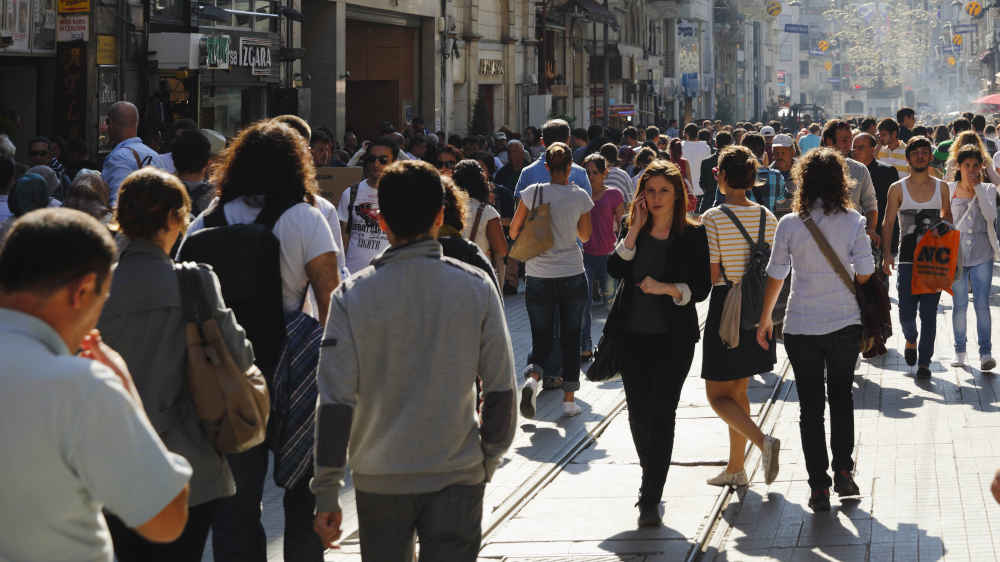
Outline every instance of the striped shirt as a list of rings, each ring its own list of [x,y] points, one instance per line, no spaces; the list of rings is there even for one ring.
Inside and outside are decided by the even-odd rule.
[[[906,145],[905,143],[900,142],[895,150],[884,145],[880,146],[876,158],[884,164],[894,167],[899,173],[900,178],[908,176],[910,172],[908,162],[905,155]]]
[[[732,220],[718,207],[712,207],[702,215],[702,221],[706,229],[711,263],[721,263],[726,279],[735,283],[742,278],[749,255],[749,245]],[[759,233],[761,205],[740,206],[724,204],[738,217],[750,236],[756,240]],[[773,244],[777,220],[771,212],[764,207],[766,217],[765,238],[768,244]],[[724,285],[726,280],[720,279],[717,285]]]

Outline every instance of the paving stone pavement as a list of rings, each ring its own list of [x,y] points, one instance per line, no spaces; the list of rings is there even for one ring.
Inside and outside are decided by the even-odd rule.
[[[899,562],[948,560],[979,562],[1000,560],[1000,509],[989,493],[989,484],[1000,463],[1000,444],[997,440],[1000,383],[995,375],[979,372],[974,313],[970,304],[967,320],[971,367],[955,367],[950,295],[942,295],[937,317],[937,334],[931,381],[917,381],[901,356],[904,342],[898,327],[898,310],[893,306],[894,331],[889,354],[873,361],[863,361],[855,374],[856,478],[863,495],[860,502],[839,501],[834,493],[831,513],[814,514],[807,506],[809,492],[798,428],[798,406],[794,388],[782,408],[775,434],[782,440],[781,475],[771,486],[754,481],[741,499],[731,503],[724,512],[724,519],[703,559],[710,562],[779,560],[786,561],[840,560],[845,561]],[[1000,300],[1000,287],[993,285],[990,305],[995,319]],[[993,339],[999,341],[1000,326],[993,322]]]

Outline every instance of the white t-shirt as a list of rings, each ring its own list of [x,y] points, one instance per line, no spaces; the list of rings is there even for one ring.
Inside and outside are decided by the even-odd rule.
[[[549,203],[554,245],[550,249],[536,257],[530,259],[525,263],[526,275],[539,278],[560,278],[574,276],[584,272],[583,257],[582,251],[577,241],[577,225],[581,215],[590,212],[594,205],[590,195],[577,185],[534,184],[522,190],[520,199],[530,211],[536,190],[542,187],[541,203]]]
[[[377,190],[371,187],[366,179],[359,184],[353,209],[347,209],[350,205],[350,187],[344,191],[337,209],[339,216],[344,223],[348,222],[349,212],[353,214],[352,230],[346,250],[347,269],[353,274],[368,266],[373,258],[381,253],[389,244],[387,237],[380,227],[377,220],[378,210],[378,201]]]
[[[346,268],[346,260],[344,256],[342,233],[338,214],[336,206],[332,202],[321,196],[316,196],[316,207],[324,217],[330,227],[337,253],[338,267],[343,272]]]
[[[284,312],[293,312],[301,310],[309,281],[305,265],[322,254],[337,251],[329,225],[320,211],[305,202],[294,205],[283,213],[275,224],[273,231],[280,244],[280,272],[282,280],[282,299]],[[224,212],[228,224],[246,224],[254,222],[262,208],[249,205],[244,196],[224,204]],[[188,235],[204,227],[204,217],[214,209],[214,204],[194,220],[188,230]]]
[[[711,156],[711,150],[707,143],[703,141],[682,141],[682,156],[687,159],[691,175],[691,179],[693,186],[700,186],[700,182],[701,164],[702,160]]]
[[[481,203],[479,200],[469,197],[467,202],[464,220],[465,222],[462,234],[465,238],[475,242],[486,255],[489,256],[490,246],[486,232],[487,228],[487,223],[491,220],[500,218],[499,212],[490,204],[485,204],[480,220],[476,237],[473,241],[471,235],[473,225],[475,222],[476,215]]]

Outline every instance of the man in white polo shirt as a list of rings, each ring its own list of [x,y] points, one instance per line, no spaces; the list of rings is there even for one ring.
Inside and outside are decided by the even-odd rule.
[[[0,250],[0,388],[0,480],[5,484],[0,499],[0,559],[20,562],[65,560],[111,562],[113,558],[111,538],[101,508],[114,513],[146,539],[155,542],[171,542],[181,535],[187,521],[188,483],[192,469],[184,457],[168,452],[149,422],[123,359],[103,343],[94,329],[108,294],[116,247],[105,226],[80,211],[54,208],[30,212],[15,222]]]

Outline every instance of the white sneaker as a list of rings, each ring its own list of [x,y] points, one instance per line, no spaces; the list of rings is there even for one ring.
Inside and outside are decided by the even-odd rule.
[[[779,471],[780,440],[770,436],[765,436],[762,451],[762,465],[764,472],[765,483],[769,485],[776,479]]]
[[[570,402],[562,402],[563,411],[564,415],[571,417],[579,415],[583,410],[573,401]]]
[[[996,360],[989,355],[982,355],[981,358],[981,371],[990,371],[996,367]]]
[[[967,352],[956,352],[955,357],[951,365],[957,367],[966,365],[967,357]]]
[[[534,377],[528,377],[521,391],[520,411],[522,416],[529,419],[533,419],[536,414],[537,399],[539,383]]]
[[[727,486],[732,487],[744,486],[748,485],[748,478],[745,469],[735,473],[726,472],[724,468],[723,470],[719,475],[707,480],[707,484],[714,486],[718,486],[723,487]]]

